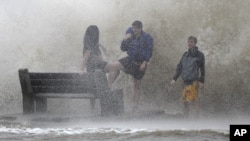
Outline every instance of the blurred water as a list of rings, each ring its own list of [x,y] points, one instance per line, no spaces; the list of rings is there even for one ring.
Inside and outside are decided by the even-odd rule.
[[[87,27],[91,24],[97,24],[100,30],[100,40],[106,50],[105,56],[108,61],[113,61],[124,55],[119,48],[120,42],[128,26],[136,19],[143,21],[143,29],[154,37],[154,52],[142,85],[143,92],[141,100],[141,109],[159,109],[171,113],[180,113],[182,108],[180,101],[181,82],[179,79],[176,87],[170,87],[169,84],[178,62],[183,52],[187,50],[186,39],[189,35],[197,36],[199,49],[204,52],[206,59],[206,76],[205,89],[200,92],[201,113],[203,117],[222,115],[245,116],[249,117],[250,109],[249,101],[250,67],[250,49],[248,44],[250,37],[250,19],[249,15],[250,9],[250,0],[237,1],[231,0],[185,0],[159,0],[152,2],[152,0],[128,0],[124,1],[116,0],[52,0],[39,0],[35,1],[29,0],[0,0],[0,7],[0,83],[0,110],[2,114],[22,112],[22,96],[17,72],[18,68],[27,68],[31,71],[48,72],[79,72],[81,63],[83,35]],[[53,126],[48,128],[49,124],[43,127],[41,123],[34,127],[13,126],[12,122],[0,126],[0,140],[51,140],[83,140],[95,139],[100,141],[102,136],[107,140],[144,140],[181,140],[186,139],[191,135],[191,140],[228,140],[228,123],[218,130],[212,127],[218,124],[213,122],[203,128],[182,130],[182,127],[176,129],[168,128],[160,128],[163,123],[154,125],[143,123],[148,126],[142,127],[137,124],[131,127],[119,127],[124,124],[119,122],[116,126],[94,127],[96,126],[83,127]],[[89,100],[66,100],[57,99],[48,101],[48,111],[54,113],[64,113],[72,116],[77,113],[89,113]],[[130,104],[132,97],[132,78],[122,73],[116,82],[117,86],[124,89],[125,112],[131,109]],[[21,126],[27,122],[20,122]],[[179,121],[176,125],[180,125]]]
[[[89,129],[44,129],[27,129],[22,132],[18,129],[2,129],[5,134],[0,134],[0,139],[5,140],[9,140],[18,141],[22,140],[26,141],[31,140],[38,140],[43,141],[47,140],[60,141],[87,141],[92,140],[115,141],[124,141],[128,140],[133,141],[150,141],[154,140],[163,141],[169,141],[174,140],[179,141],[183,140],[192,141],[198,141],[202,140],[211,141],[228,141],[228,133],[224,133],[219,131],[207,130],[198,130],[186,131],[180,130],[162,131],[158,130],[154,131],[151,131],[147,129],[116,129],[108,128],[106,129],[95,129],[97,130]]]
[[[183,140],[198,141],[202,140],[211,141],[225,141],[229,139],[229,125],[232,124],[248,123],[245,118],[238,119],[234,118],[207,119],[197,119],[193,120],[191,119],[171,118],[164,114],[157,116],[152,115],[143,118],[133,115],[129,116],[125,115],[118,117],[101,117],[97,116],[85,117],[54,115],[49,114],[49,115],[44,114],[38,115],[24,115],[16,114],[0,119],[0,140],[14,140],[12,141],[22,140],[26,141],[33,140],[37,140],[46,141],[44,140],[63,141],[97,140],[114,141],[123,141],[127,140],[136,141],[149,141],[153,140],[166,141],[172,141],[174,140],[179,141]]]
[[[249,22],[250,2],[246,0],[239,1],[225,0],[218,1],[214,0],[209,1],[203,0],[188,1],[172,0],[160,0],[156,2],[149,0],[126,1],[114,0],[103,1],[99,0],[87,0],[83,1],[79,0],[56,0],[52,1],[46,0],[40,0],[36,1],[26,0],[23,1],[15,0],[10,1],[2,0],[0,6],[0,37],[1,46],[0,50],[1,54],[1,76],[0,80],[6,82],[0,84],[0,99],[1,111],[9,113],[9,109],[16,111],[21,111],[21,93],[17,73],[18,68],[27,68],[31,71],[70,72],[78,72],[81,64],[83,35],[88,25],[95,24],[99,26],[100,30],[100,39],[106,50],[107,60],[112,61],[116,60],[123,55],[119,48],[120,42],[126,29],[136,19],[143,21],[145,31],[151,34],[154,38],[154,53],[143,82],[143,96],[142,101],[160,107],[168,105],[169,109],[176,107],[180,97],[181,81],[178,81],[177,88],[171,91],[168,84],[174,74],[175,68],[183,52],[187,50],[186,39],[190,34],[198,37],[198,45],[205,55],[206,59],[206,86],[204,92],[201,93],[202,108],[209,113],[219,113],[226,111],[236,112],[241,111],[249,112],[250,108],[248,102],[250,98],[249,93],[250,52],[248,45],[250,33]],[[127,99],[132,98],[131,89],[132,83],[131,79],[122,74],[118,85],[126,90]]]

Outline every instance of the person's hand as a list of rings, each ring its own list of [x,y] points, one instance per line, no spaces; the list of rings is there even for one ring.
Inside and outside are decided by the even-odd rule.
[[[171,82],[171,86],[175,85],[175,82],[177,81],[173,80]]]
[[[132,34],[131,33],[127,33],[123,39],[125,41],[131,38],[132,38]]]
[[[80,66],[79,75],[82,76],[85,72],[85,66],[83,65]],[[83,64],[85,64],[85,59],[83,59]]]
[[[84,74],[86,72],[83,70],[82,69],[79,73],[80,76]]]
[[[146,70],[146,66],[148,64],[145,62],[143,62],[140,67],[141,72],[142,71],[145,71]]]

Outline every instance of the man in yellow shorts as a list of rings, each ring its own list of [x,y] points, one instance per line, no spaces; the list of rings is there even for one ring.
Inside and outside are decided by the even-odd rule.
[[[176,72],[170,85],[174,85],[180,74],[182,78],[184,83],[184,87],[182,93],[182,99],[184,108],[183,109],[184,116],[187,117],[189,116],[189,112],[190,110],[189,105],[190,103],[194,105],[194,109],[197,115],[198,113],[199,108],[198,97],[198,89],[204,87],[205,75],[205,59],[204,54],[200,51],[199,51],[197,45],[196,47],[197,42],[197,38],[193,36],[189,36],[187,41],[188,47],[188,51],[185,52],[182,57],[178,65],[177,64]]]

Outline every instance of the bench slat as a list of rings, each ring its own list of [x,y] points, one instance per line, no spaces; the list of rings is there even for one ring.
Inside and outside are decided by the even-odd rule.
[[[92,88],[94,89],[96,87],[94,81],[93,82],[90,78],[87,82],[87,80],[83,81],[82,79],[76,79],[78,80],[72,79],[32,79],[31,81],[31,85],[34,86],[84,86],[86,88]]]
[[[81,87],[79,86],[80,87],[74,86],[76,87],[70,86],[32,86],[33,92],[34,94],[41,93],[96,93],[96,89],[93,89]]]
[[[41,94],[39,93],[35,96],[39,97],[52,98],[97,98],[97,97],[90,93],[73,94],[66,94],[60,95],[52,93],[47,93],[43,94],[45,93]]]
[[[29,72],[30,79],[85,79],[89,80],[89,77],[91,80],[92,75],[89,73],[85,73],[81,75],[77,73],[37,73],[31,72],[30,74]]]

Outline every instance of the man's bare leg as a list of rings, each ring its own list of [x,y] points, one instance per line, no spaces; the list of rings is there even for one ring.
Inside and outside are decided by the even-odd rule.
[[[196,100],[193,102],[194,106],[194,115],[197,119],[199,116],[199,100]]]
[[[140,97],[141,93],[141,80],[136,80],[135,78],[134,83],[134,95],[133,99],[134,103],[134,107],[132,108],[136,108],[132,110],[136,110],[138,107]]]
[[[185,118],[188,118],[189,116],[189,103],[185,101],[183,103],[183,113]]]
[[[120,70],[124,69],[123,68],[123,67],[119,61],[114,62],[116,63],[108,64],[106,71],[107,70],[109,72],[108,79],[109,86],[111,86],[114,81],[115,81],[117,77],[120,73]]]

